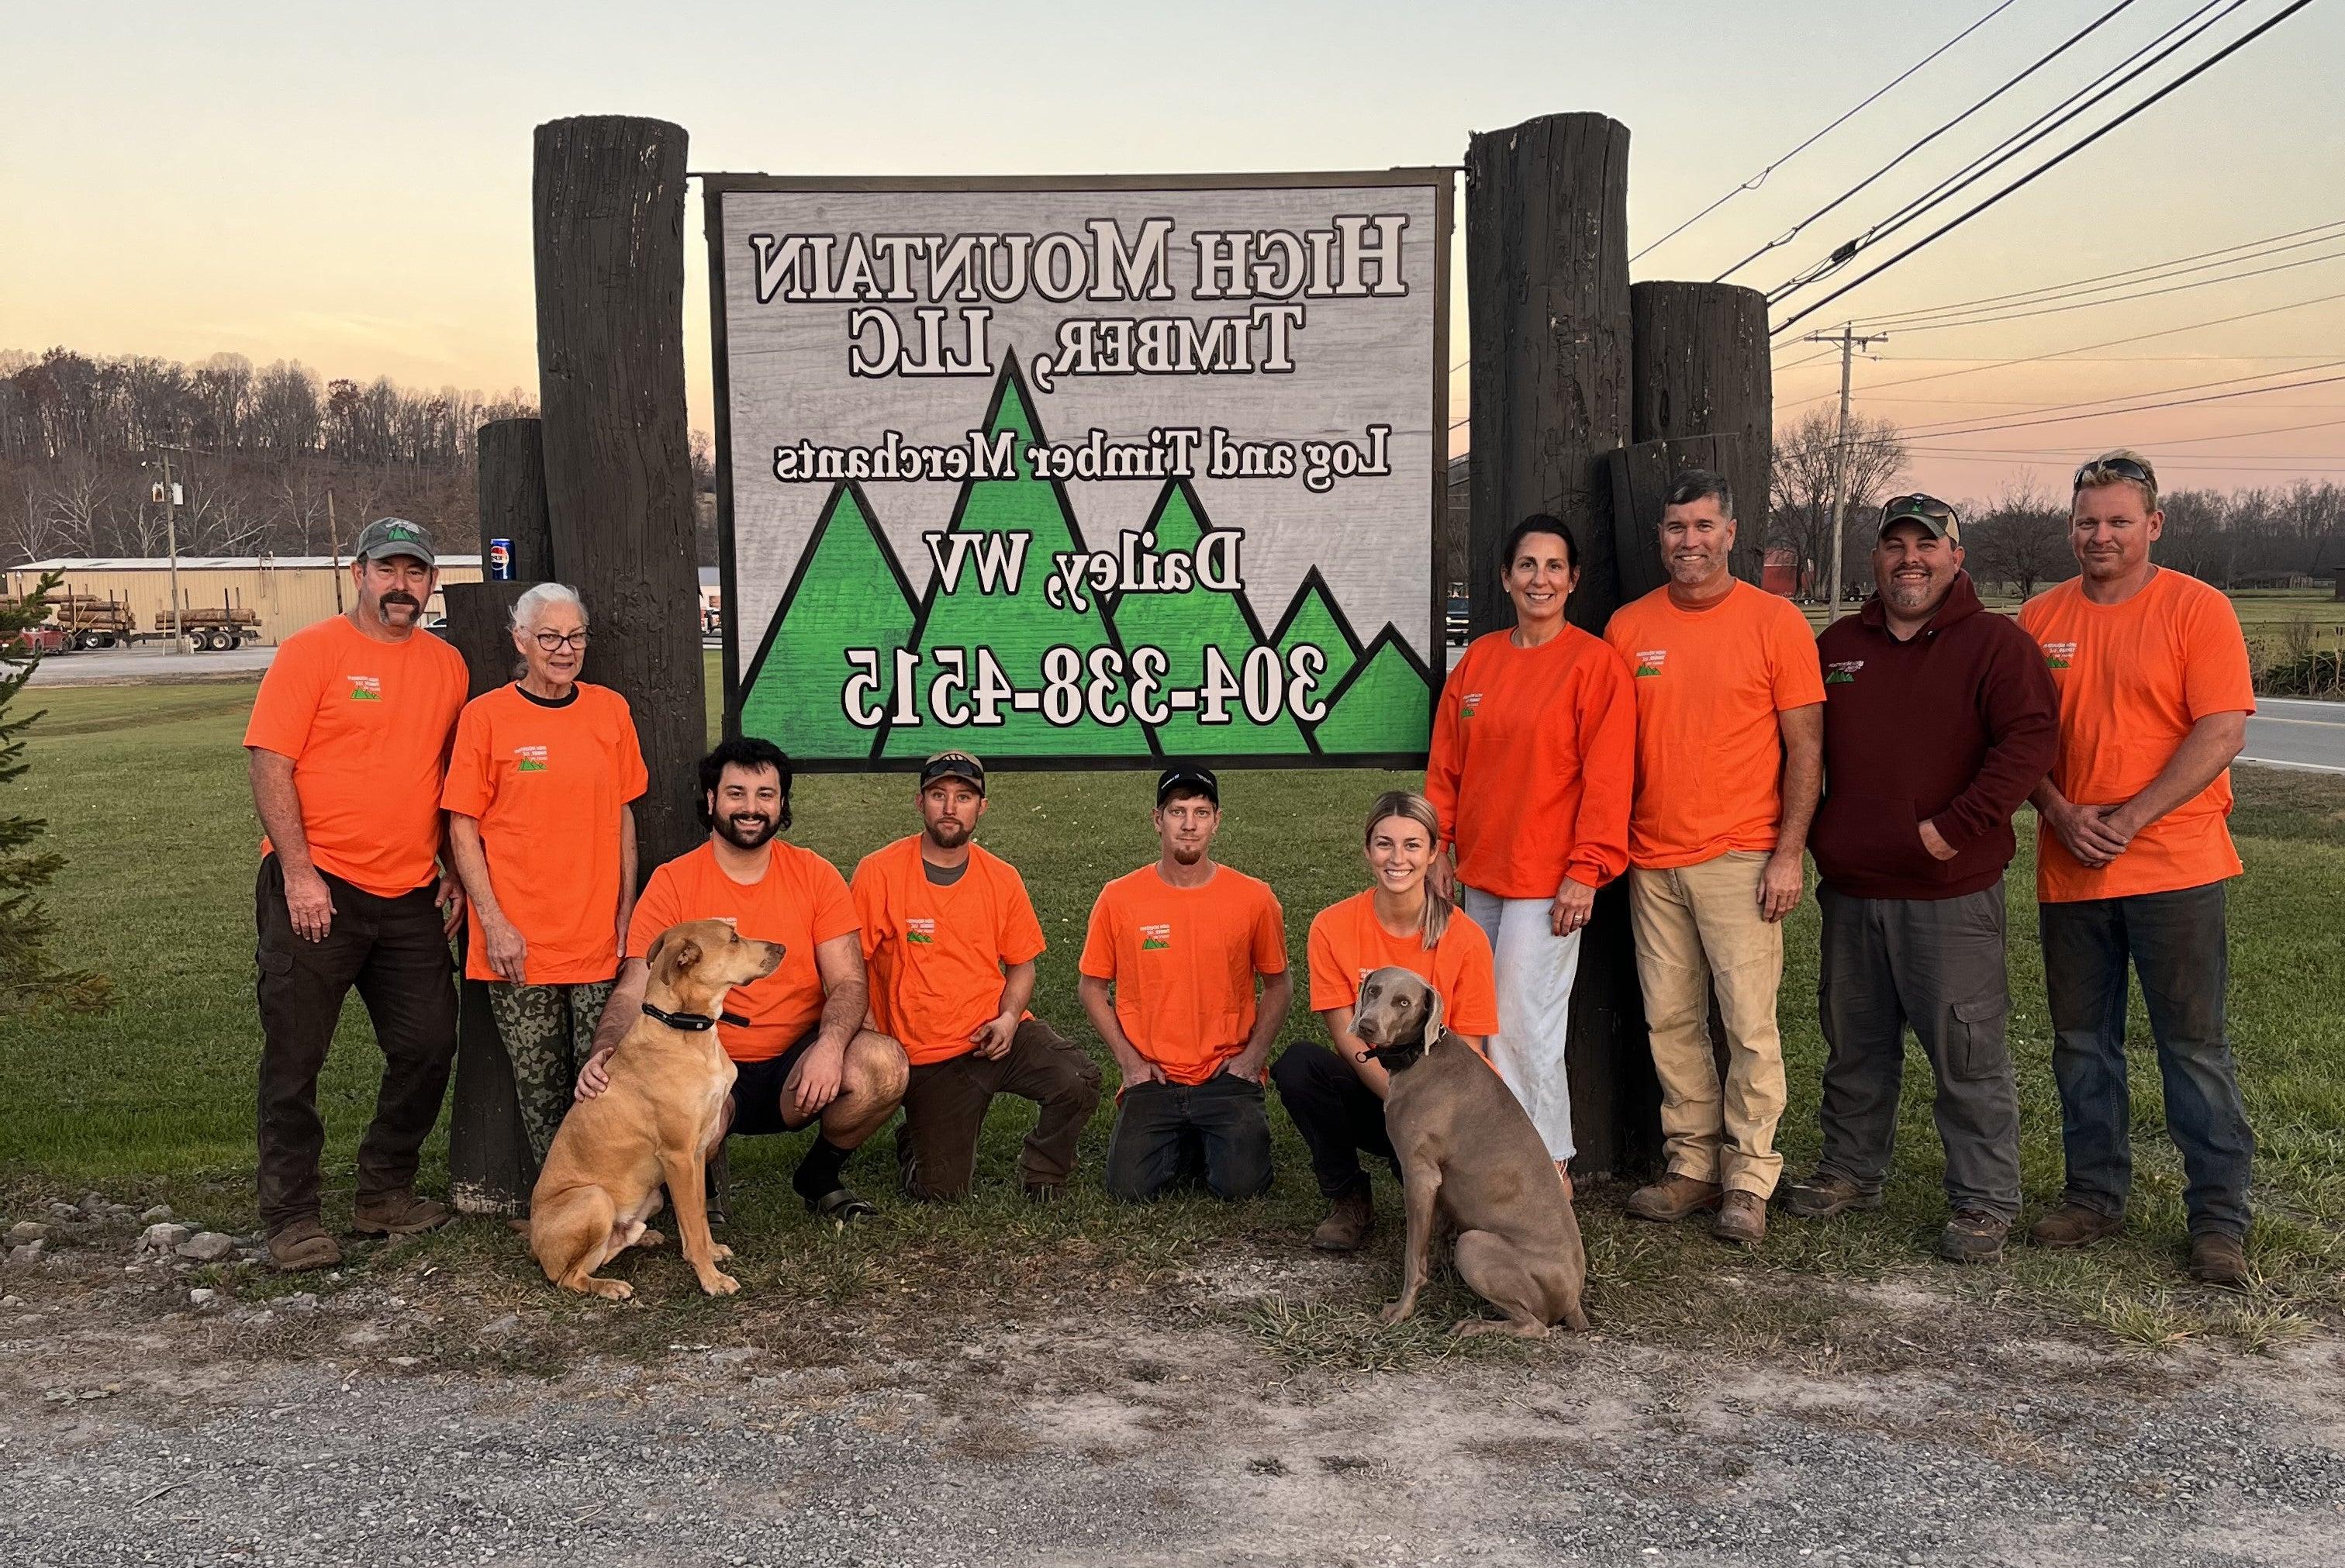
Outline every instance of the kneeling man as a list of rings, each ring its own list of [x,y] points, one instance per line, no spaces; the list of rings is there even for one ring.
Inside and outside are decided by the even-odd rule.
[[[782,945],[785,955],[772,973],[731,990],[717,1038],[738,1071],[725,1119],[728,1134],[751,1135],[797,1131],[819,1120],[819,1133],[797,1169],[792,1185],[815,1214],[844,1223],[875,1212],[841,1180],[848,1156],[894,1113],[905,1092],[907,1069],[903,1049],[891,1037],[865,1027],[868,996],[856,911],[845,881],[827,860],[776,837],[789,826],[790,767],[785,755],[768,740],[741,737],[723,742],[700,763],[701,812],[711,831],[706,844],[657,868],[634,907],[624,965],[597,1031],[594,1054],[579,1075],[578,1097],[593,1098],[607,1087],[604,1062],[644,1011],[648,953],[663,932],[682,921],[713,918],[732,921],[742,936]]]
[[[1221,818],[1217,780],[1208,769],[1175,765],[1161,774],[1152,818],[1160,841],[1160,860],[1106,884],[1091,916],[1079,990],[1087,1013],[1122,1070],[1119,1108],[1107,1155],[1107,1187],[1120,1200],[1144,1201],[1199,1175],[1214,1196],[1233,1202],[1265,1191],[1272,1173],[1263,1083],[1271,1046],[1288,1013],[1292,993],[1281,908],[1267,884],[1214,862],[1208,852]]]
[[[1020,1161],[1025,1193],[1034,1202],[1060,1197],[1072,1169],[1077,1142],[1100,1098],[1101,1074],[1094,1061],[1027,1011],[1045,940],[1021,878],[1014,868],[972,841],[987,806],[985,770],[977,757],[949,750],[927,760],[916,793],[923,830],[875,851],[859,863],[850,882],[869,977],[870,1023],[899,1042],[911,1066],[896,1145],[906,1192],[917,1199],[948,1199],[967,1195],[972,1181],[978,1141],[990,1104],[1000,1093],[1018,1095],[1041,1107]]]

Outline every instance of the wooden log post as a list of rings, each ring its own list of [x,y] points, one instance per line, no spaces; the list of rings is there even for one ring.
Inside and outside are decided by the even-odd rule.
[[[1599,633],[1623,598],[1605,457],[1630,439],[1632,370],[1626,229],[1628,128],[1600,114],[1549,116],[1472,137],[1467,153],[1471,428],[1468,592],[1475,635],[1511,626],[1514,612],[1500,585],[1499,548],[1508,531],[1525,515],[1545,512],[1563,519],[1579,550],[1582,578],[1567,611],[1573,624]],[[1582,944],[1569,1024],[1568,1069],[1579,1173],[1592,1177],[1639,1170],[1659,1152],[1658,1102],[1633,957],[1625,880],[1600,891]]]
[[[652,786],[636,806],[641,877],[703,840],[694,800],[696,759],[707,749],[694,508],[685,389],[683,317],[686,133],[672,123],[622,117],[588,117],[547,122],[534,133],[533,211],[543,452],[555,576],[578,589],[589,611],[594,638],[585,675],[619,691],[631,705]]]
[[[449,1159],[452,1204],[462,1213],[509,1217],[523,1213],[536,1174],[520,1116],[511,1063],[490,1011],[486,983],[461,977],[460,1026],[451,1118]],[[447,616],[446,638],[465,658],[471,675],[470,696],[478,697],[513,678],[518,658],[508,633],[513,604],[533,583],[513,581],[448,584],[442,590]],[[469,942],[468,931],[459,940],[460,956]]]
[[[1756,584],[1764,566],[1771,451],[1771,378],[1765,297],[1755,290],[1714,283],[1657,281],[1637,283],[1630,288],[1633,368],[1631,442],[1639,443],[1714,434],[1740,436],[1731,467],[1718,467],[1733,492],[1739,536],[1731,565],[1737,576]]]
[[[513,547],[513,579],[528,583],[556,580],[553,545],[549,516],[540,420],[533,417],[492,421],[478,429],[476,472],[479,526],[484,556],[491,538],[508,538]]]
[[[1748,469],[1747,442],[1741,435],[1703,435],[1641,442],[1609,453],[1613,543],[1619,564],[1624,602],[1663,585],[1667,578],[1657,532],[1662,496],[1680,473],[1691,467],[1724,473],[1737,488],[1737,511],[1742,511],[1738,474]]]

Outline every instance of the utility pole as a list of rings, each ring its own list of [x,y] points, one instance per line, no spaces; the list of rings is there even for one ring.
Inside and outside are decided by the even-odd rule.
[[[169,462],[170,447],[162,447],[163,476],[163,495],[167,516],[167,542],[169,561],[168,581],[172,615],[172,653],[182,651],[184,644],[180,596],[178,582],[176,524],[177,494]]]
[[[341,563],[340,559],[338,526],[335,516],[335,501],[333,489],[330,486],[327,494],[332,567],[331,575],[333,579],[338,615],[345,613],[343,592]]]
[[[1842,367],[1838,433],[1835,445],[1830,596],[1827,626],[1836,621],[1841,614],[1845,515],[1851,477],[1848,445],[1853,353],[1859,349],[1887,339],[1888,334],[1854,335],[1852,324],[1844,324],[1839,335],[1812,334],[1802,341],[1840,344]]]

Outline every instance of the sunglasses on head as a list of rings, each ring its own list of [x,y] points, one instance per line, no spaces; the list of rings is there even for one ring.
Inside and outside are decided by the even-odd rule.
[[[2081,465],[2076,471],[2072,489],[2080,489],[2085,486],[2087,476],[2095,473],[2114,474],[2140,483],[2155,490],[2157,482],[2153,472],[2144,463],[2125,457],[2107,457],[2092,460]]]
[[[1905,517],[1924,518],[1942,524],[1955,522],[1955,514],[1950,505],[1929,495],[1915,494],[1893,498],[1883,504],[1883,524]]]

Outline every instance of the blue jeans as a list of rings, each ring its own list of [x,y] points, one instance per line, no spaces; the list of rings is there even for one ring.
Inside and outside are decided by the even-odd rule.
[[[2244,1237],[2249,1224],[2249,1175],[2253,1144],[2224,1023],[2228,962],[2225,921],[2226,883],[2218,881],[2195,888],[2112,899],[2041,904],[2039,917],[2047,999],[2054,1032],[2053,1067],[2062,1103],[2066,1200],[2116,1218],[2124,1214],[2130,1184],[2130,1102],[2125,1050],[2129,962],[2139,978],[2162,1076],[2168,1132],[2183,1156],[2189,1231]]]
[[[1106,1187],[1112,1198],[1131,1202],[1147,1202],[1200,1179],[1213,1196],[1231,1202],[1259,1196],[1272,1181],[1271,1143],[1262,1084],[1219,1072],[1199,1085],[1152,1081],[1123,1091],[1106,1151]]]

